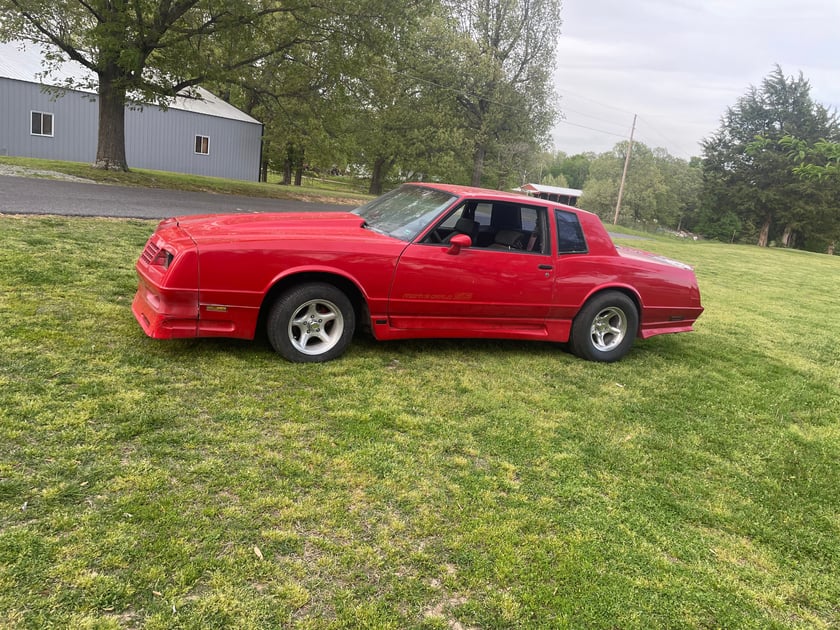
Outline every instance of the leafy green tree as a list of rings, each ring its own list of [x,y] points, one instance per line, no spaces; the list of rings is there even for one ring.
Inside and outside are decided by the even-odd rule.
[[[837,242],[840,238],[840,142],[831,142],[824,139],[812,144],[787,135],[778,143],[788,151],[788,155],[794,165],[793,172],[801,178],[809,182],[812,187],[821,194],[825,201],[821,206],[821,211],[812,227],[805,236],[805,248],[823,251],[833,255],[836,251]],[[765,142],[763,138],[757,141],[756,145],[761,146]]]
[[[544,177],[540,183],[551,186],[559,187],[564,188],[568,188],[568,182],[562,172],[556,176],[549,174],[545,177]]]
[[[631,155],[619,219],[624,224],[680,229],[688,229],[698,203],[701,178],[700,166],[669,155],[666,150],[659,148],[652,150],[642,143],[634,143]],[[623,142],[616,145],[611,152],[604,153],[587,162],[582,206],[598,214],[605,221],[613,222],[628,143]],[[588,156],[576,156],[576,164],[581,166]]]
[[[659,224],[678,229],[689,229],[698,206],[702,182],[702,171],[698,160],[688,161],[671,156],[663,149],[654,149],[653,154],[656,164],[665,184],[658,194],[656,205],[656,219]]]
[[[591,153],[573,155],[562,160],[559,172],[565,177],[569,187],[582,190],[588,178],[590,165],[595,156]]]
[[[303,163],[320,171],[351,164],[370,174],[370,191],[377,195],[395,169],[418,177],[451,163],[452,141],[453,115],[444,113],[451,98],[432,81],[438,59],[446,59],[451,31],[442,32],[441,14],[433,12],[439,5],[430,0],[419,0],[398,5],[380,0],[366,0],[365,10],[376,18],[359,14],[337,17],[333,24],[337,37],[301,42],[284,53],[284,62],[264,73],[262,68],[247,68],[231,79],[234,102],[266,123],[265,154],[273,169],[284,171],[284,182],[291,182],[290,169],[295,168],[297,182]]]
[[[622,203],[621,217],[624,223],[647,223],[655,221],[656,197],[664,185],[661,175],[656,168],[652,152],[644,144],[634,142]],[[584,206],[600,215],[603,220],[613,222],[620,184],[628,143],[623,142],[616,145],[613,151],[602,154],[591,163],[589,170],[589,179],[584,189]]]
[[[353,152],[348,141],[350,127],[345,118],[348,105],[342,85],[348,75],[346,59],[350,46],[343,37],[310,37],[291,46],[283,52],[282,59],[269,59],[245,66],[226,76],[224,80],[210,85],[227,100],[264,123],[263,153],[264,169],[283,173],[283,184],[300,183],[304,165],[314,162],[327,169],[346,162],[346,156]],[[338,23],[332,28],[342,28]]]
[[[616,147],[615,151],[602,153],[592,160],[588,169],[589,176],[583,189],[583,196],[580,203],[586,209],[599,215],[603,221],[612,221],[618,197],[618,193],[623,167],[623,158]]]
[[[355,123],[352,135],[358,149],[359,162],[367,166],[371,174],[370,194],[381,194],[386,180],[395,168],[415,179],[436,175],[441,169],[452,165],[451,156],[458,151],[464,135],[457,132],[462,126],[456,117],[450,92],[436,81],[442,68],[441,61],[448,59],[451,36],[444,14],[418,6],[414,12],[403,12],[401,22],[392,32],[394,37],[384,45],[367,51],[356,65],[362,69],[356,80],[345,84],[354,105],[348,113]]]
[[[544,144],[553,121],[551,70],[554,64],[555,43],[560,33],[560,0],[442,0],[454,16],[457,38],[453,40],[450,70],[438,79],[451,89],[462,112],[472,138],[472,173],[470,181],[473,185],[481,185],[487,162],[495,152],[499,178],[506,180],[509,172],[500,163],[524,143],[536,147]]]
[[[778,65],[758,88],[752,87],[726,113],[717,132],[704,142],[704,177],[703,200],[699,221],[708,230],[718,217],[731,226],[733,214],[739,220],[739,238],[755,238],[759,246],[766,246],[776,238],[785,246],[796,245],[796,239],[816,228],[824,209],[825,200],[813,187],[793,173],[782,139],[789,134],[812,144],[822,138],[835,138],[839,131],[837,115],[811,99],[809,82],[800,74],[797,78],[785,76]]]
[[[199,84],[221,79],[227,73],[269,58],[293,46],[304,37],[326,37],[320,23],[313,24],[313,6],[306,0],[296,0],[292,2],[233,0],[222,2],[210,0],[60,0],[51,3],[39,0],[0,0],[0,35],[4,40],[21,39],[42,43],[47,47],[50,60],[70,59],[87,68],[95,78],[74,84],[70,87],[96,88],[99,108],[99,129],[96,167],[126,170],[124,119],[125,105],[133,101],[163,104],[170,98]]]
[[[563,187],[582,189],[588,175],[590,162],[597,157],[593,154],[580,154],[569,156],[560,150],[555,152],[542,152],[535,157],[535,170],[533,177],[539,176],[534,182]]]

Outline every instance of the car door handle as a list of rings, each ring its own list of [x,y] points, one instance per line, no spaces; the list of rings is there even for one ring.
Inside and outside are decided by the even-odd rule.
[[[538,269],[543,270],[549,270],[553,269],[553,265],[541,264],[539,266],[538,264]]]

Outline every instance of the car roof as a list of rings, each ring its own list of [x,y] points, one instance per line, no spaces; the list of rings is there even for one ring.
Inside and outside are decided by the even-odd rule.
[[[578,213],[593,214],[580,208],[559,203],[540,198],[531,197],[520,193],[489,189],[477,187],[448,184],[421,182],[410,182],[405,185],[430,188],[468,199],[477,198],[524,204],[535,204],[553,207]]]

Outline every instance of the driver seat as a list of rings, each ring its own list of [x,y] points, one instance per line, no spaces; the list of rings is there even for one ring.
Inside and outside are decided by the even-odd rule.
[[[463,216],[456,221],[453,232],[445,237],[443,241],[445,243],[450,242],[451,238],[457,234],[464,234],[470,237],[473,245],[477,245],[480,224],[476,221],[474,219]]]

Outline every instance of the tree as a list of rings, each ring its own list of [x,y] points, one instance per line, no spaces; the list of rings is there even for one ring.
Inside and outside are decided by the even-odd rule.
[[[570,156],[560,150],[554,153],[546,152],[539,156],[539,172],[542,179],[539,183],[577,189],[582,189],[588,177],[591,162],[597,157],[594,153],[578,154]],[[560,181],[564,183],[555,183]]]
[[[448,163],[451,114],[443,117],[440,112],[450,99],[426,76],[432,76],[437,59],[446,59],[451,32],[441,33],[440,16],[432,12],[438,5],[430,0],[417,0],[400,4],[378,0],[369,0],[356,6],[376,15],[338,15],[331,26],[340,36],[302,42],[284,52],[282,65],[245,68],[230,80],[234,83],[226,88],[236,104],[266,123],[264,154],[274,170],[284,171],[284,181],[289,184],[293,168],[298,181],[302,165],[328,170],[337,165],[355,164],[370,173],[370,190],[374,195],[382,191],[390,172],[396,167],[414,172],[419,168],[430,171],[426,156],[434,154],[436,164]]]
[[[440,79],[447,78],[458,105],[464,113],[467,127],[472,135],[472,185],[480,185],[486,168],[486,162],[495,147],[499,159],[513,145],[527,144],[538,147],[543,144],[555,116],[551,103],[552,99],[551,70],[554,64],[555,43],[560,33],[560,0],[443,0],[456,20],[454,28],[458,35],[452,53],[452,69]]]
[[[684,227],[683,222],[694,210],[698,202],[700,174],[699,169],[684,160],[673,157],[661,148],[652,150],[642,143],[635,142],[632,150],[621,213],[622,222],[631,224],[654,225],[676,229]],[[586,170],[588,174],[584,185],[583,205],[606,220],[613,221],[628,142],[617,143],[612,152],[604,153],[589,162]],[[579,159],[575,161],[577,170],[582,170],[583,161]]]
[[[303,42],[325,40],[331,35],[329,18],[338,11],[339,2],[334,2],[328,12],[308,0],[281,1],[277,0],[136,0],[66,0],[55,2],[36,0],[0,0],[0,35],[4,40],[23,39],[47,45],[50,60],[70,59],[87,68],[95,77],[92,81],[82,81],[67,87],[96,88],[99,108],[99,130],[96,166],[100,168],[126,170],[124,123],[125,106],[133,101],[166,105],[168,99],[199,84],[224,81],[230,73],[272,58]]]
[[[826,251],[832,255],[836,252],[836,246],[840,236],[840,142],[831,142],[824,139],[812,144],[787,135],[778,143],[788,150],[788,155],[794,167],[793,171],[796,175],[810,183],[826,200],[815,224],[818,229],[812,229],[805,235],[805,248]],[[760,146],[765,142],[761,139],[755,143]]]
[[[343,161],[348,151],[346,140],[348,133],[343,116],[348,106],[340,97],[340,87],[346,72],[344,61],[347,45],[342,45],[344,38],[312,37],[286,48],[280,60],[267,59],[245,66],[226,76],[223,82],[211,84],[227,100],[247,113],[264,122],[263,153],[263,169],[266,176],[269,169],[283,173],[283,184],[300,183],[305,164],[314,158],[329,167]]]
[[[814,189],[792,172],[785,149],[779,141],[788,134],[809,142],[838,135],[838,117],[810,97],[810,85],[801,74],[796,78],[786,76],[778,65],[759,88],[751,87],[724,116],[717,132],[704,142],[704,186],[700,222],[709,228],[719,218],[731,226],[733,214],[738,219],[741,238],[755,238],[759,246],[766,246],[775,238],[788,247],[797,243],[797,237],[812,229],[822,211],[825,201]]]
[[[450,93],[437,82],[442,61],[448,58],[450,37],[445,18],[438,12],[428,12],[419,6],[415,12],[402,11],[402,22],[392,30],[392,39],[375,48],[362,51],[355,65],[362,70],[353,81],[345,81],[345,88],[351,96],[352,107],[348,114],[355,122],[352,135],[356,143],[360,162],[367,165],[371,173],[370,194],[380,194],[390,172],[396,167],[421,179],[451,162],[447,157],[457,150],[461,137],[457,132],[460,124],[454,115]]]
[[[661,174],[665,184],[657,199],[656,208],[656,219],[659,224],[666,226],[674,227],[678,230],[690,228],[698,205],[702,183],[702,173],[699,160],[686,161],[670,155],[663,149],[654,149],[653,154],[657,168]]]
[[[582,190],[588,178],[590,165],[595,156],[593,153],[587,154],[578,154],[565,158],[561,163],[559,173],[565,176],[569,187]]]

